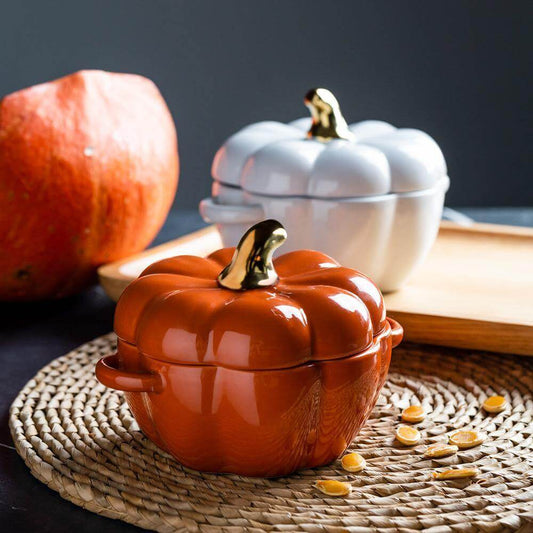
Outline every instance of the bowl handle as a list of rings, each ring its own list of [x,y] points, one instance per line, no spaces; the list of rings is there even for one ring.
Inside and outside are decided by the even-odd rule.
[[[118,359],[117,354],[112,354],[101,358],[96,365],[96,376],[99,381],[106,386],[114,389],[129,392],[159,392],[162,388],[161,378],[158,374],[150,373],[137,373],[125,371],[118,368]]]
[[[204,220],[209,223],[220,224],[242,224],[251,225],[265,218],[263,207],[258,204],[227,204],[219,203],[216,198],[207,198],[202,200],[199,205],[199,211]]]
[[[402,326],[397,322],[391,318],[387,318],[388,321],[391,327],[391,333],[392,349],[399,345],[403,338],[404,331]]]

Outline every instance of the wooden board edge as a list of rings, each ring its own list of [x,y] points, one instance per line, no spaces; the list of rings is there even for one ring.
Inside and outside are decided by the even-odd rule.
[[[388,315],[399,322],[404,328],[404,339],[411,342],[437,345],[468,349],[533,356],[533,327],[525,325],[509,324],[502,324],[484,321],[432,315],[419,315],[391,310]]]
[[[123,265],[143,258],[151,255],[163,252],[168,248],[172,248],[211,234],[217,231],[215,225],[210,225],[157,246],[145,250],[126,258],[102,265],[98,269],[98,274],[101,279],[112,277],[118,279],[130,279],[119,271]],[[442,220],[440,226],[441,230],[471,233],[485,233],[505,235],[524,236],[529,236],[533,237],[533,228],[529,228],[503,225],[474,223],[470,226],[464,226],[453,222]]]
[[[141,259],[145,257],[163,252],[167,249],[172,248],[211,234],[216,231],[215,225],[210,225],[172,240],[151,248],[149,248],[136,254],[129,256],[123,259],[108,263],[101,266],[97,269],[98,275],[100,279],[109,277],[120,278],[131,281],[129,277],[121,273],[121,267],[126,264]]]
[[[533,228],[529,227],[505,225],[498,224],[480,223],[475,222],[470,225],[466,225],[458,224],[452,221],[442,220],[440,223],[440,231],[446,231],[463,233],[493,235],[526,237],[533,237]]]
[[[407,312],[398,312],[391,310],[388,314],[399,321],[406,330],[406,340],[416,342],[469,349],[493,351],[503,353],[514,353],[522,355],[533,355],[533,326],[510,324],[502,324],[456,317],[449,317],[433,315],[419,315]],[[126,258],[101,266],[98,270],[99,282],[110,298],[116,302],[125,288],[131,281],[130,277],[122,273],[121,266],[154,254],[159,254],[170,248],[183,245],[216,232],[216,227],[211,225]],[[508,236],[533,237],[533,228],[476,223],[471,226],[463,226],[447,221],[441,221],[441,230],[478,234],[486,234]]]
[[[127,286],[131,281],[128,277],[124,277],[124,279],[120,279],[111,277],[104,275],[98,274],[99,282],[105,292],[109,298],[116,303]]]
[[[119,260],[102,265],[97,270],[98,279],[100,284],[106,293],[113,301],[117,302],[120,296],[126,287],[132,280],[131,276],[125,275],[122,271],[122,267],[127,264],[155,254],[160,254],[165,252],[166,250],[185,245],[188,243],[212,234],[217,231],[213,224],[208,226],[184,235],[172,240]]]

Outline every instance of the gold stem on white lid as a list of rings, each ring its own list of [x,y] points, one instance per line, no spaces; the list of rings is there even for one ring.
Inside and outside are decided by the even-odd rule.
[[[316,88],[309,91],[305,97],[304,102],[311,112],[312,122],[311,128],[308,132],[308,137],[323,141],[328,141],[335,139],[353,140],[354,136],[350,131],[346,122],[340,110],[339,103],[331,91],[323,88]]]

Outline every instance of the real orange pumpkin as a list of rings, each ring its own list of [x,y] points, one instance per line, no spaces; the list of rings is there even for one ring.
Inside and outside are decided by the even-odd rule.
[[[148,245],[161,227],[171,206],[177,186],[179,169],[176,132],[172,118],[163,98],[154,83],[142,76],[94,71],[81,71],[60,79],[21,90],[4,97],[0,102],[0,300],[29,300],[64,296],[75,292],[90,283],[98,265],[135,253]]]

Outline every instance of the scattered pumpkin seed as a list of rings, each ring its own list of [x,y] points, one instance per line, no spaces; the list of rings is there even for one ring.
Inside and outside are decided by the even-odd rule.
[[[419,431],[415,428],[410,426],[399,426],[396,432],[396,439],[403,444],[408,445],[413,445],[417,444],[420,440],[421,436]]]
[[[364,458],[357,452],[353,452],[345,455],[342,457],[341,462],[343,469],[344,469],[350,472],[358,472],[363,470],[366,466],[366,462]]]
[[[458,450],[458,446],[444,443],[437,443],[430,446],[425,450],[424,456],[430,458],[437,458],[444,457],[455,454]]]
[[[422,406],[418,405],[411,405],[402,411],[401,417],[403,421],[408,422],[415,423],[423,421],[426,415],[426,414]]]
[[[351,485],[348,483],[327,479],[329,480],[318,480],[315,485],[321,492],[329,496],[345,496],[349,494],[351,490]]]
[[[459,449],[466,449],[474,447],[480,444],[485,440],[484,436],[475,431],[460,430],[452,434],[449,438],[449,443],[458,446]]]
[[[479,474],[479,470],[475,468],[460,468],[456,469],[450,469],[439,472],[433,472],[432,475],[433,478],[439,480],[456,479],[474,477]]]
[[[505,410],[507,406],[507,402],[505,398],[501,396],[497,395],[493,395],[485,400],[482,406],[485,411],[491,413],[497,413],[501,412]]]

